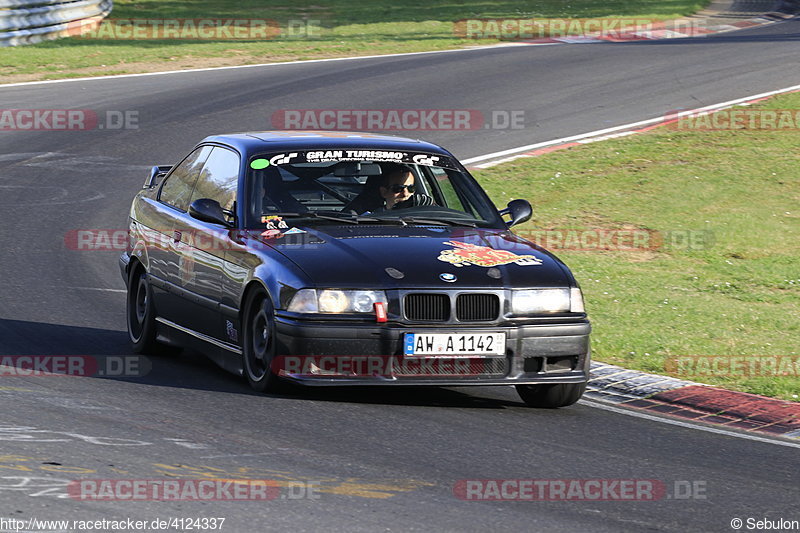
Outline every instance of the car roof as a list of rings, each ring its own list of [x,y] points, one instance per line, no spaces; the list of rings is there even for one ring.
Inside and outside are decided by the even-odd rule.
[[[201,143],[217,143],[229,145],[246,155],[266,151],[272,151],[319,149],[349,147],[355,148],[391,150],[403,150],[417,152],[437,153],[450,156],[449,152],[434,144],[420,140],[375,133],[348,131],[297,130],[273,130],[275,131],[250,132],[214,135],[205,138]]]

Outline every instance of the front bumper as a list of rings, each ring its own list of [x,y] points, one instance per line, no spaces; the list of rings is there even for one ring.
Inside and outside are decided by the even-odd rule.
[[[325,367],[319,361],[335,364],[336,359],[351,360],[360,356],[380,359],[383,363],[379,372],[370,372],[367,365],[345,365],[346,372],[308,372],[315,367],[304,366],[302,372],[283,370],[280,374],[298,383],[315,386],[364,385],[403,385],[470,386],[528,384],[579,383],[588,381],[590,358],[590,322],[585,320],[568,323],[513,326],[460,326],[456,328],[396,324],[379,326],[349,324],[309,323],[278,316],[276,320],[279,353],[311,360],[317,368]],[[452,357],[423,359],[433,364],[420,364],[420,358],[407,358],[403,355],[404,333],[504,332],[506,336],[505,355],[475,358]]]

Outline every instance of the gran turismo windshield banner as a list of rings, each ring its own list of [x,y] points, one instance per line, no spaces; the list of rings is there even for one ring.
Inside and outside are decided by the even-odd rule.
[[[268,166],[291,165],[310,163],[349,161],[393,162],[408,164],[442,167],[457,170],[456,162],[448,156],[418,152],[384,150],[354,149],[335,149],[333,150],[313,150],[282,153],[266,156],[260,156],[251,162],[251,168],[264,168]]]

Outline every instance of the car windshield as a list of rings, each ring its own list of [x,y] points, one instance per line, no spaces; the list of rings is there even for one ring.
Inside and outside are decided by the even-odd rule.
[[[450,158],[428,154],[409,154],[401,152],[370,151],[371,158],[358,158],[362,151],[314,151],[286,154],[260,154],[251,158],[248,167],[248,220],[256,225],[268,225],[276,216],[308,219],[302,222],[308,225],[339,223],[354,223],[416,225],[455,225],[481,227],[506,227],[495,207],[474,179],[457,168]],[[356,154],[356,157],[336,157],[341,154]],[[326,154],[327,158],[317,155]]]

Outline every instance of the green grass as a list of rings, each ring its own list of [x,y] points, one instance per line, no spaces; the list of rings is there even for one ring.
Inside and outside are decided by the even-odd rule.
[[[669,19],[692,13],[708,4],[708,0],[616,0],[604,2],[593,0],[541,0],[537,2],[514,0],[496,2],[473,0],[440,0],[397,2],[386,0],[359,2],[352,0],[323,0],[291,2],[287,0],[172,0],[116,0],[110,19],[238,18],[273,19],[283,26],[290,20],[313,19],[314,38],[281,38],[263,41],[221,41],[86,39],[72,38],[0,50],[0,74],[8,81],[27,79],[46,79],[185,68],[226,63],[241,64],[313,58],[447,49],[479,44],[490,44],[498,41],[463,39],[454,34],[453,21],[475,17],[566,18],[637,17],[655,19]]]
[[[532,158],[522,159],[475,173],[499,206],[513,197],[530,198],[534,207],[534,220],[519,227],[519,232],[548,228],[608,228],[633,227],[665,232],[692,231],[712,236],[708,245],[690,249],[672,245],[648,252],[562,250],[556,253],[570,266],[583,289],[593,325],[593,356],[597,360],[655,373],[665,373],[665,359],[682,355],[799,355],[800,328],[800,144],[797,131],[675,131],[663,127],[646,134],[595,143]],[[797,401],[800,389],[797,377],[701,377],[696,380],[754,393]],[[773,98],[763,107],[800,110],[800,93]]]

